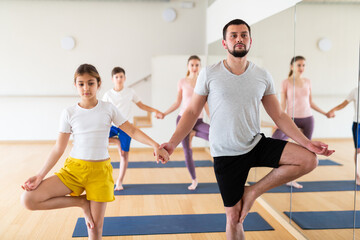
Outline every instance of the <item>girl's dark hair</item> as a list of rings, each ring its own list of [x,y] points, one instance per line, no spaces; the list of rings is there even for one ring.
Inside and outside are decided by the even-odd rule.
[[[76,78],[85,74],[88,74],[96,79],[99,86],[101,82],[101,80],[100,76],[97,70],[93,65],[87,64],[82,64],[77,68],[75,73],[74,76],[74,83],[76,83]]]
[[[113,75],[111,76],[113,76],[119,73],[123,73],[125,76],[125,70],[123,68],[119,67],[114,67],[111,74]]]
[[[306,60],[305,57],[301,56],[296,56],[292,58],[290,64],[290,71],[288,75],[288,77],[292,76],[293,73],[293,69],[292,71],[291,67],[296,61],[301,60]]]
[[[188,65],[190,61],[193,60],[197,60],[201,62],[201,60],[197,55],[193,55],[189,57],[187,63]],[[190,72],[188,69],[186,76],[186,77],[189,76]]]

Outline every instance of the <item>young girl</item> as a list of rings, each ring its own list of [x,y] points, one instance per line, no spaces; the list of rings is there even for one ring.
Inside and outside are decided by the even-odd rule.
[[[62,114],[58,139],[42,169],[34,176],[28,179],[21,187],[27,191],[22,194],[21,201],[28,210],[44,210],[71,207],[79,207],[83,209],[86,223],[88,230],[89,239],[101,239],[106,203],[114,200],[114,182],[112,176],[112,168],[107,148],[109,132],[112,122],[135,139],[154,148],[154,154],[158,162],[160,158],[163,163],[169,160],[167,152],[159,149],[157,143],[138,129],[126,121],[119,111],[110,103],[99,101],[96,96],[98,90],[101,84],[101,79],[95,67],[88,64],[83,64],[75,71],[74,83],[81,98],[79,103],[64,110]],[[62,155],[67,146],[71,134],[73,134],[73,148],[62,169],[54,175],[43,180]],[[87,195],[81,195],[85,190]]]
[[[304,132],[302,133],[311,141],[314,127],[314,118],[312,113],[311,108],[320,113],[326,116],[328,115],[322,110],[312,101],[311,90],[311,84],[310,80],[302,76],[305,69],[305,58],[302,56],[296,56],[291,59],[290,66],[290,71],[287,78],[282,82],[281,97],[281,107],[284,112],[286,108],[286,111],[289,116],[294,118],[295,124]],[[279,129],[278,129],[273,133],[272,138],[284,140],[288,140],[288,136]],[[287,183],[287,185],[293,186],[296,188],[302,188],[303,186],[295,181]],[[294,94],[294,84],[295,86],[295,97]]]
[[[200,58],[194,55],[189,57],[187,65],[188,67],[188,71],[186,77],[182,79],[178,82],[178,90],[176,102],[166,111],[164,113],[164,117],[179,108],[181,104],[180,112],[176,122],[178,124],[181,117],[191,100],[196,82],[199,73],[200,67]],[[187,188],[190,190],[195,190],[197,186],[198,182],[196,178],[195,167],[192,154],[191,141],[192,136],[196,136],[204,139],[208,141],[209,139],[209,125],[203,122],[203,115],[202,112],[199,116],[197,121],[193,128],[193,131],[186,136],[182,141],[182,144],[185,156],[185,162],[192,179],[192,184]],[[210,114],[206,103],[205,108],[208,115]]]

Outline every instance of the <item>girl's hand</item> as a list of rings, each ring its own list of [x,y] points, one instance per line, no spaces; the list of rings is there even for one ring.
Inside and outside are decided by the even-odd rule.
[[[41,176],[37,175],[32,177],[31,177],[21,186],[24,190],[29,191],[35,190],[41,182],[43,178]]]
[[[154,155],[156,158],[157,163],[159,163],[159,159],[164,165],[167,161],[168,163],[169,158],[169,154],[168,153],[165,149],[161,148],[161,149],[158,147],[154,147]]]

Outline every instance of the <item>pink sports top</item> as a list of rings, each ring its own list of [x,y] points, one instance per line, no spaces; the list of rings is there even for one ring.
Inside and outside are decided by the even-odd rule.
[[[287,113],[290,117],[299,118],[304,118],[309,117],[313,115],[311,109],[310,102],[311,84],[309,79],[304,78],[304,83],[302,87],[295,86],[295,99],[293,93],[294,87],[293,82],[286,79],[282,82],[282,87],[281,92],[286,94],[287,108]],[[294,109],[294,114],[293,112]]]
[[[192,87],[190,83],[185,79],[187,78],[182,78],[178,83],[178,91],[182,90],[182,103],[181,103],[179,115],[182,116],[189,104],[190,104],[192,96],[194,91],[194,87]],[[198,118],[203,118],[203,112],[201,112]]]

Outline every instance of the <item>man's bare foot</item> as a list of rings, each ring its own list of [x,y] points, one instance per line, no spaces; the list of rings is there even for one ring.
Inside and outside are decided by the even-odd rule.
[[[244,193],[242,199],[242,204],[240,216],[240,223],[242,224],[245,218],[249,212],[257,197],[255,191],[253,190],[253,186],[245,186],[244,191]]]
[[[295,181],[290,182],[286,183],[287,186],[293,186],[295,188],[299,189],[303,188],[303,185],[300,184]]]
[[[190,133],[189,140],[189,145],[191,149],[192,147],[192,140],[195,135],[196,135],[196,131],[192,130]]]
[[[198,183],[196,179],[194,179],[193,181],[192,179],[192,184],[188,186],[188,189],[191,190],[195,190],[197,187]]]
[[[94,229],[94,223],[91,213],[90,205],[90,201],[85,198],[87,197],[80,197],[83,198],[84,202],[82,206],[82,207],[84,214],[85,222],[88,228],[92,229],[93,227]]]

